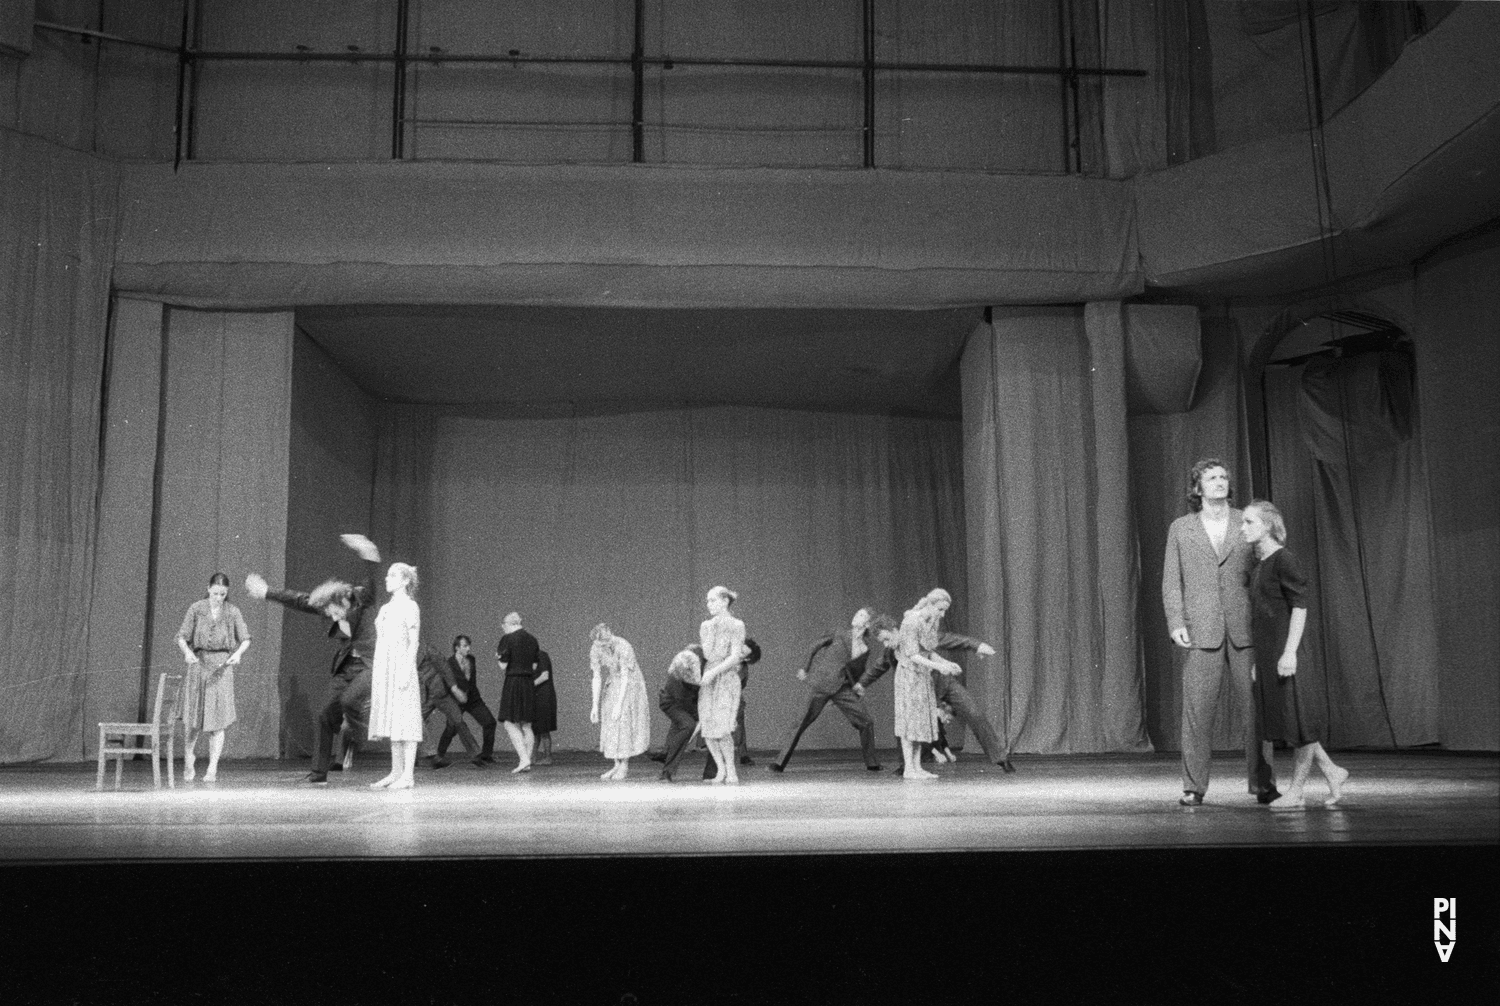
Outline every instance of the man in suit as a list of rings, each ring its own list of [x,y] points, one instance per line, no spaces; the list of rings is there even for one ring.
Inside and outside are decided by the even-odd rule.
[[[271,600],[295,610],[329,619],[328,636],[340,642],[332,660],[329,698],[317,719],[317,738],[313,754],[313,769],[304,781],[313,784],[326,784],[332,743],[345,721],[363,726],[368,715],[373,658],[376,639],[375,583],[380,557],[377,547],[364,535],[344,534],[340,539],[360,556],[366,567],[366,582],[358,586],[329,579],[309,593],[269,587],[262,576],[253,572],[246,577],[247,592],[253,597]]]
[[[810,692],[806,709],[800,719],[792,725],[779,752],[769,767],[772,772],[783,772],[801,736],[819,717],[828,703],[832,702],[857,732],[865,765],[870,772],[881,770],[875,751],[873,721],[861,697],[858,682],[867,669],[872,652],[871,633],[872,612],[866,607],[854,612],[849,628],[825,637],[816,642],[803,667],[797,670],[797,678],[809,684]]]
[[[424,723],[433,712],[442,712],[447,724],[439,744],[437,755],[429,760],[431,767],[438,770],[452,764],[444,755],[453,735],[458,736],[466,751],[472,757],[478,757],[479,746],[463,721],[463,710],[458,697],[462,693],[451,658],[446,660],[434,646],[423,644],[418,667],[419,680],[423,690],[422,717]],[[488,736],[493,737],[493,719]]]
[[[979,741],[989,761],[1008,774],[1016,770],[1009,758],[1009,752],[978,704],[964,686],[959,675],[934,674],[934,688],[939,705],[964,723]],[[878,641],[884,646],[884,652],[862,675],[854,687],[855,693],[862,697],[866,689],[895,667],[897,662],[895,650],[897,628],[893,620],[884,618],[877,632]],[[944,631],[939,634],[938,650],[966,650],[974,652],[982,659],[997,652],[989,644],[960,634]],[[947,602],[938,602],[945,612]],[[951,752],[948,757],[957,759]]]
[[[482,747],[474,759],[477,763],[486,764],[494,763],[493,752],[497,721],[484,704],[479,692],[475,659],[472,654],[472,645],[469,637],[461,634],[454,639],[453,652],[444,663],[450,691],[460,710],[475,719],[481,729]],[[439,769],[447,764],[446,752],[462,725],[461,714],[456,728],[451,718],[439,741],[434,767]],[[466,750],[473,755],[473,748],[466,743]]]
[[[670,725],[661,759],[663,766],[659,779],[670,782],[698,726],[697,704],[699,689],[696,683],[701,673],[704,656],[701,646],[695,644],[687,648],[696,660],[696,667],[689,667],[675,657],[658,697],[658,706],[669,719]]]
[[[1222,683],[1226,676],[1246,719],[1244,742],[1249,790],[1265,803],[1276,796],[1270,765],[1262,757],[1253,715],[1251,671],[1254,662],[1247,581],[1253,562],[1253,551],[1240,534],[1243,512],[1230,506],[1230,476],[1227,466],[1215,457],[1199,460],[1190,471],[1188,499],[1193,512],[1178,518],[1170,527],[1164,555],[1162,591],[1166,620],[1173,642],[1187,652],[1183,670],[1181,733],[1183,806],[1200,806],[1209,784],[1213,723]]]

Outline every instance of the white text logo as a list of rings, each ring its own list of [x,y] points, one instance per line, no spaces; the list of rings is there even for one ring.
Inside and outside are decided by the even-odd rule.
[[[1448,962],[1456,942],[1456,898],[1434,898],[1434,942],[1441,961]]]

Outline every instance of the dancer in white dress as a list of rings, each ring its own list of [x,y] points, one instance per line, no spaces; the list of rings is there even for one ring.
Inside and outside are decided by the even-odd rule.
[[[415,755],[423,734],[420,685],[417,670],[421,611],[411,595],[418,585],[417,569],[405,563],[394,563],[388,570],[385,584],[392,597],[379,611],[376,622],[377,634],[373,663],[369,732],[370,739],[389,738],[391,751],[391,773],[370,786],[374,789],[407,789],[413,787]]]
[[[643,676],[631,644],[613,633],[607,624],[601,623],[592,630],[590,660],[592,672],[592,695],[591,722],[600,725],[600,751],[614,762],[614,766],[600,777],[605,780],[618,781],[627,778],[630,757],[646,752],[650,741],[649,701]]]
[[[706,594],[706,604],[711,617],[700,624],[700,643],[705,655],[698,707],[701,734],[718,770],[711,782],[738,784],[733,737],[740,699],[741,685],[738,672],[740,663],[746,655],[744,623],[727,611],[737,597],[736,593],[723,586],[715,586]]]

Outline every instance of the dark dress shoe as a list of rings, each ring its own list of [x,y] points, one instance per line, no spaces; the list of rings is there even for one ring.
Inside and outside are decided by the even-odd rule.
[[[883,766],[878,764],[874,765],[867,765],[866,767],[867,771],[878,772],[883,770]]]
[[[451,760],[444,756],[439,755],[432,758],[430,762],[431,768],[435,770],[439,770],[447,767],[452,764]]]
[[[667,771],[663,771],[658,775],[658,780],[670,783],[673,781],[673,774]]]
[[[767,766],[769,771],[779,774],[784,773],[784,766],[773,762]]]
[[[739,764],[743,766],[753,766],[755,763],[752,757],[747,755],[739,758]]]
[[[305,784],[320,785],[326,785],[328,781],[327,773],[314,771],[308,774],[303,781]]]
[[[1257,792],[1256,797],[1257,802],[1263,805],[1271,803],[1282,795],[1274,786],[1273,787]]]
[[[329,766],[329,771],[334,772],[339,772],[343,771],[343,764],[339,761],[334,761]]]
[[[648,760],[659,763],[664,763],[666,759],[666,755],[664,751],[655,751],[648,754]]]
[[[1008,758],[999,763],[999,766],[1004,774],[1012,774],[1016,771],[1015,767]]]
[[[1180,805],[1189,807],[1202,805],[1203,801],[1203,795],[1192,791],[1185,791],[1179,802]]]

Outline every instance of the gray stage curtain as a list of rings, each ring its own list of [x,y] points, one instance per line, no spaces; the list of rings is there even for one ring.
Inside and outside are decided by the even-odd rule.
[[[983,325],[971,336],[962,359],[964,405],[966,509],[970,555],[970,620],[978,635],[992,638],[1000,651],[983,696],[985,707],[1016,750],[1040,753],[1147,749],[1133,611],[1135,539],[1131,525],[1123,437],[1125,411],[1123,334],[1118,306],[1092,306],[1087,316],[1078,309],[995,309],[993,326]]]
[[[1500,438],[1500,342],[1494,335],[1500,328],[1500,232],[1491,230],[1423,262],[1417,273],[1417,374],[1422,412],[1418,431],[1429,472],[1429,498],[1435,542],[1440,690],[1445,745],[1451,748],[1489,750],[1500,748],[1500,618],[1500,507],[1500,467],[1495,448]]]
[[[793,677],[816,638],[844,625],[861,604],[898,614],[934,585],[946,586],[956,598],[951,627],[964,631],[965,579],[961,444],[956,422],[751,408],[702,408],[519,419],[493,409],[393,406],[381,410],[371,528],[383,550],[420,568],[423,637],[445,651],[454,634],[473,637],[484,698],[493,705],[501,691],[493,655],[503,614],[516,609],[554,660],[559,698],[559,749],[593,749],[598,728],[589,723],[589,630],[602,620],[634,644],[654,698],[672,654],[696,639],[706,589],[721,582],[741,593],[735,611],[765,651],[746,696],[751,747],[771,748],[804,707],[807,689]],[[807,747],[853,747],[856,736],[834,711],[803,738]],[[885,744],[892,735],[890,685],[884,681],[871,691],[871,706]],[[654,716],[659,740],[666,721]],[[325,656],[316,669],[326,679]]]
[[[1180,413],[1132,416],[1129,421],[1130,466],[1141,561],[1138,610],[1140,638],[1145,661],[1147,729],[1157,749],[1180,750],[1181,680],[1183,652],[1169,640],[1161,599],[1161,563],[1170,522],[1188,511],[1185,495],[1189,470],[1197,459],[1212,456],[1229,463],[1237,506],[1250,498],[1250,468],[1242,385],[1238,325],[1226,319],[1205,319],[1202,328],[1202,368],[1192,409]],[[1246,711],[1233,704],[1230,689],[1224,689],[1215,718],[1214,745],[1217,750],[1240,750]]]
[[[257,570],[273,583],[281,582],[286,546],[287,483],[293,323],[290,313],[207,312],[173,309],[167,312],[154,561],[148,624],[153,677],[163,671],[179,673],[185,664],[174,640],[188,605],[204,596],[212,573],[225,572],[231,581],[230,600],[243,611],[253,642],[234,678],[238,722],[227,732],[225,753],[231,757],[272,756],[278,753],[277,669],[280,663],[281,607],[251,600],[243,592],[244,575]]]
[[[100,420],[110,268],[116,229],[116,171],[108,164],[0,129],[0,410],[0,598],[0,761],[15,762],[78,754],[82,749],[84,692],[99,469]]]
[[[1327,725],[1326,742],[1336,746],[1396,747],[1440,740],[1431,534],[1419,442],[1412,438],[1415,387],[1411,356],[1393,352],[1314,360],[1302,366],[1267,370],[1266,387],[1272,498],[1288,519],[1290,546],[1312,576],[1317,603],[1308,620],[1316,627],[1306,646],[1315,668],[1298,693],[1315,699],[1315,717]]]

